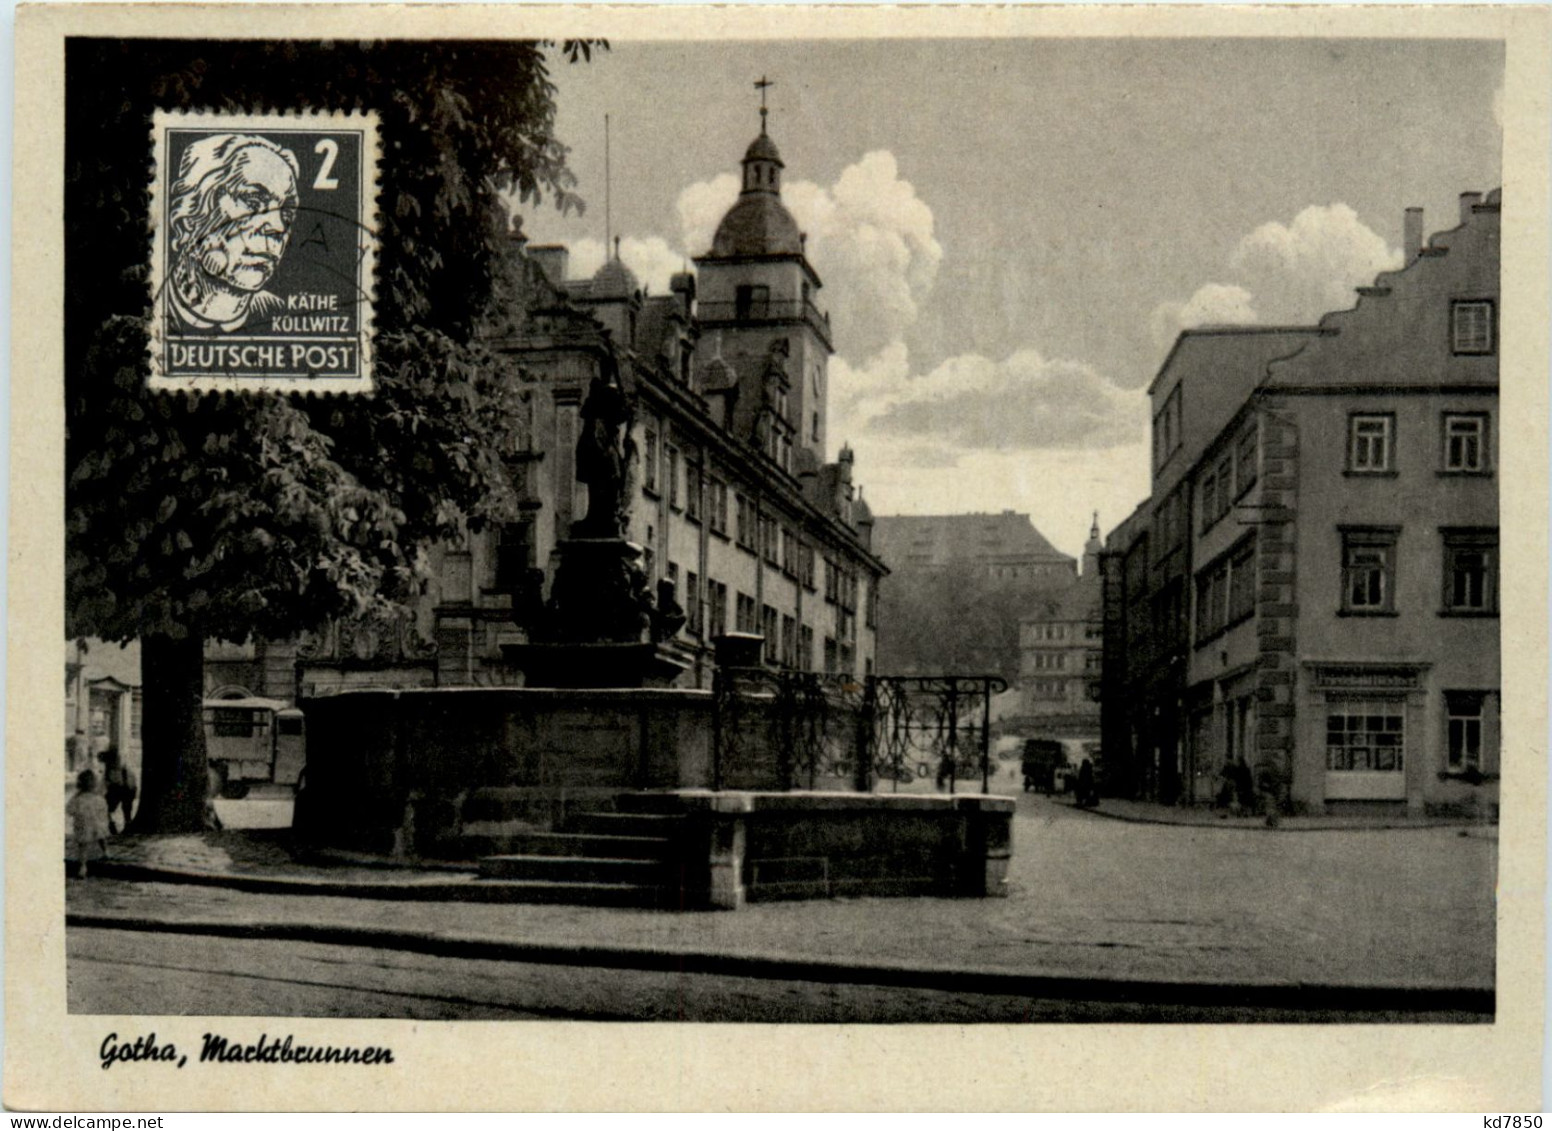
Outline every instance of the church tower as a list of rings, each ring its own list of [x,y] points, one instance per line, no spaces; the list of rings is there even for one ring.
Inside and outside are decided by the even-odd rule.
[[[709,252],[696,258],[701,363],[725,362],[738,374],[737,407],[729,422],[795,475],[825,462],[828,357],[833,351],[828,316],[819,307],[820,278],[806,258],[804,234],[781,200],[782,158],[767,130],[764,92],[769,83],[761,79],[761,130],[744,154],[741,195],[721,220]]]

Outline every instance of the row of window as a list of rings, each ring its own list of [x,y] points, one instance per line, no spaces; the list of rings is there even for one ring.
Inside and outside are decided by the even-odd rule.
[[[1200,643],[1253,614],[1255,602],[1255,548],[1253,542],[1248,542],[1199,572],[1196,578],[1196,641]]]
[[[1341,612],[1350,615],[1394,615],[1400,528],[1384,526],[1342,527]],[[1441,612],[1458,615],[1491,615],[1497,612],[1497,528],[1445,528],[1440,531],[1442,552]],[[1253,543],[1247,543],[1201,570],[1196,577],[1195,640],[1199,644],[1252,615],[1255,601],[1255,551]]]
[[[758,604],[752,596],[739,592],[736,596],[736,631],[758,633],[764,637],[763,654],[767,663],[797,670],[813,670],[815,633],[810,626],[799,623],[794,616],[782,614],[772,606]],[[850,672],[854,663],[855,648],[841,639],[827,635],[824,639],[823,670],[828,673]],[[708,604],[716,617],[725,608],[726,586],[711,581],[708,593]],[[692,591],[691,598],[692,609],[696,603]],[[695,574],[691,574],[690,583],[693,587]]]
[[[1256,426],[1253,420],[1229,449],[1223,452],[1201,479],[1200,494],[1200,527],[1203,533],[1229,512],[1235,501],[1244,495],[1256,481],[1258,474],[1258,440]]]
[[[1370,700],[1331,704],[1326,717],[1326,768],[1332,773],[1403,773],[1406,754],[1406,734],[1404,704],[1401,700]],[[1449,690],[1444,692],[1445,718],[1445,769],[1452,773],[1481,773],[1484,768],[1484,723],[1486,691]]]
[[[1079,655],[1083,658],[1083,670],[1091,672],[1100,670],[1102,666],[1102,652],[1087,650],[1080,653],[1068,650],[1035,650],[1027,653],[1029,658],[1026,667],[1034,671],[1066,670],[1069,656],[1073,657],[1073,663],[1076,668]]]
[[[1450,336],[1452,352],[1457,355],[1490,355],[1496,353],[1496,310],[1494,301],[1487,299],[1452,300],[1450,311]],[[1155,472],[1162,468],[1182,443],[1182,419],[1181,388],[1177,385],[1168,395],[1159,411],[1153,418],[1152,445]],[[1221,479],[1216,488],[1222,490]]]
[[[1152,442],[1155,470],[1162,468],[1174,452],[1182,445],[1182,421],[1181,388],[1177,385],[1168,395],[1160,411],[1154,416]]]
[[[1352,413],[1349,418],[1346,470],[1352,474],[1394,474],[1397,470],[1396,448],[1397,444],[1395,414],[1387,412]],[[1441,415],[1440,471],[1451,474],[1485,474],[1490,470],[1488,459],[1488,414],[1483,412],[1446,412]]]
[[[685,610],[687,631],[694,637],[715,637],[726,633],[727,584],[708,578],[704,580],[705,592],[701,587],[702,580],[693,570],[686,573],[686,591],[680,595],[677,563],[667,563],[666,577],[673,587],[675,600],[680,601]],[[758,606],[755,598],[742,592],[735,592],[735,631],[765,635],[767,651],[775,648],[779,630],[774,627],[778,611],[770,606]],[[855,613],[842,611],[837,615],[836,636],[841,642],[854,642],[856,630]],[[812,629],[802,625],[800,632],[795,618],[781,613],[783,622],[791,620],[798,635],[812,636]],[[773,662],[788,663],[788,649],[771,657]],[[810,647],[801,654],[808,656],[813,652]]]
[[[1050,624],[1026,622],[1023,627],[1025,641],[1063,641],[1068,639],[1077,640],[1098,640],[1103,638],[1103,629],[1101,624],[1091,622],[1082,625],[1061,623]]]
[[[1395,601],[1400,527],[1342,527],[1342,612],[1351,615],[1394,615],[1397,611]],[[1443,528],[1440,532],[1442,547],[1442,613],[1489,615],[1497,612],[1497,563],[1498,533],[1496,528]]]

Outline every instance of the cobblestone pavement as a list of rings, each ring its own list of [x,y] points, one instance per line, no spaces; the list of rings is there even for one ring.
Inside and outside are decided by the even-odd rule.
[[[552,945],[598,944],[856,961],[876,960],[1094,977],[1492,987],[1494,974],[1496,829],[1431,827],[1298,833],[1134,823],[1078,812],[1064,801],[1020,796],[1008,899],[865,899],[757,904],[735,913],[684,913],[559,906],[418,903],[315,896],[250,895],[219,888],[93,880],[68,884],[70,911],[205,920],[341,924],[481,935]],[[185,840],[205,865],[266,872],[285,856],[278,843],[250,836]],[[382,869],[307,869],[308,874],[384,877]]]

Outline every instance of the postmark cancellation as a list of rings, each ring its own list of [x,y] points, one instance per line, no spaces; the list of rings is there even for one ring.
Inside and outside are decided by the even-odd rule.
[[[154,172],[152,203],[150,386],[162,390],[265,392],[362,393],[371,391],[374,284],[378,236],[375,212],[379,147],[378,118],[372,113],[242,114],[158,111],[153,118]]]

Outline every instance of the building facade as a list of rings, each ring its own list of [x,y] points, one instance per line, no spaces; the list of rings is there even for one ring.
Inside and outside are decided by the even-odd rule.
[[[1105,675],[1107,752],[1128,759],[1132,787],[1163,800],[1206,801],[1225,763],[1245,759],[1262,793],[1283,807],[1313,812],[1354,805],[1385,805],[1412,810],[1496,810],[1499,738],[1498,537],[1496,455],[1499,193],[1462,195],[1460,223],[1423,244],[1420,212],[1407,211],[1404,267],[1361,289],[1355,308],[1328,315],[1315,328],[1260,332],[1261,355],[1227,343],[1251,341],[1252,330],[1186,332],[1151,390],[1155,414],[1153,495],[1110,541],[1106,634],[1119,642]],[[1198,365],[1187,364],[1192,337],[1214,342]]]
[[[94,639],[74,641],[67,649],[65,711],[66,759],[67,784],[72,787],[75,775],[86,768],[100,772],[100,756],[110,748],[117,749],[125,764],[138,774],[140,766],[143,693],[138,642],[122,646]]]
[[[1081,574],[1064,588],[1039,599],[1019,622],[1020,668],[1018,681],[1019,709],[1016,717],[1007,721],[1006,729],[1016,729],[1021,737],[1069,740],[1086,753],[1093,753],[1100,741],[1100,704],[1104,638],[1101,583],[1099,565],[1103,550],[1096,514],[1085,549]]]
[[[421,607],[391,624],[340,623],[296,642],[223,646],[212,653],[207,682],[286,699],[370,686],[503,685],[522,678],[502,660],[502,645],[526,643],[542,617],[559,545],[587,510],[587,487],[577,481],[575,459],[582,404],[592,379],[615,371],[633,409],[630,436],[635,452],[628,537],[642,547],[650,589],[666,582],[686,620],[670,644],[689,667],[679,686],[710,686],[713,639],[732,631],[762,634],[767,664],[861,676],[873,672],[879,583],[888,570],[871,550],[872,517],[854,482],[851,450],[825,461],[830,320],[821,308],[821,279],[805,255],[804,237],[781,200],[782,159],[762,120],[761,131],[744,155],[742,194],[722,220],[710,251],[695,260],[697,272],[674,275],[668,294],[651,295],[616,254],[590,278],[572,279],[563,246],[530,247],[519,233],[512,240],[515,310],[491,344],[515,363],[521,404],[520,440],[509,460],[520,513],[511,521],[435,551]]]

